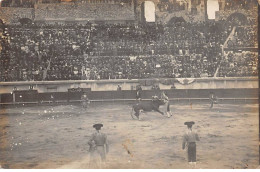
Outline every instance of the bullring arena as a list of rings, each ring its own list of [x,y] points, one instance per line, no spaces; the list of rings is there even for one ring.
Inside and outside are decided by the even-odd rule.
[[[259,5],[256,0],[79,0],[0,0],[0,168],[9,169],[62,169],[73,168],[82,169],[93,168],[93,160],[95,149],[90,149],[89,141],[95,131],[93,124],[101,123],[105,126],[100,131],[106,134],[109,147],[106,162],[102,164],[102,168],[132,168],[136,169],[149,168],[183,169],[195,168],[216,169],[214,168],[237,169],[257,168],[259,163],[259,78],[257,30]],[[188,163],[187,150],[182,150],[183,135],[188,132],[185,122],[194,121],[193,131],[197,132],[200,139],[197,143],[197,164]],[[153,102],[165,102],[159,109],[164,115],[154,111],[141,113],[139,121],[133,115],[133,105]],[[212,95],[216,101],[211,109]],[[169,110],[173,113],[171,117],[166,115]],[[96,147],[105,145],[95,143]],[[85,101],[86,94],[89,102]],[[190,142],[194,145],[194,140]]]
[[[92,124],[99,122],[104,124],[103,130],[108,136],[110,148],[107,158],[107,165],[103,168],[190,168],[186,161],[186,151],[181,150],[182,136],[186,128],[183,122],[192,120],[196,123],[194,127],[198,132],[201,139],[198,143],[197,154],[197,168],[256,168],[258,163],[258,118],[257,89],[250,88],[224,89],[163,89],[170,99],[173,116],[169,118],[156,112],[141,113],[140,121],[131,118],[132,105],[138,101],[134,99],[136,91],[124,90],[127,86],[131,85],[133,81],[129,83],[121,83],[122,91],[95,91],[87,92],[91,100],[90,106],[86,109],[82,108],[79,102],[79,92],[73,92],[74,97],[68,92],[53,93],[57,100],[53,103],[50,93],[39,93],[37,102],[29,102],[25,98],[21,101],[20,97],[25,97],[25,93],[20,92],[15,95],[17,103],[2,104],[1,113],[1,156],[1,165],[5,168],[89,168],[88,139],[93,131]],[[208,95],[212,90],[221,100],[211,110]],[[258,81],[253,79],[249,81],[227,80],[217,82],[221,88],[221,83],[230,83],[235,82],[242,87],[242,83]],[[143,101],[149,101],[147,98],[155,94],[155,90],[143,90]],[[204,80],[209,86],[213,86],[217,81]],[[198,80],[190,85],[185,85],[190,87],[202,82]],[[61,94],[70,94],[71,101]],[[110,82],[110,86],[116,88],[119,81],[115,84]],[[186,86],[176,82],[176,88]],[[163,105],[159,110],[166,111]],[[67,99],[61,101],[62,97]]]

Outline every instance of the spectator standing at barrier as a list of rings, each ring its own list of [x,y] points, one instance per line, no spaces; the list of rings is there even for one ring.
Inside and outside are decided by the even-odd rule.
[[[173,83],[171,87],[171,89],[176,89],[176,87],[174,83]]]
[[[52,103],[54,104],[55,102],[55,98],[53,94],[52,93],[50,98]]]
[[[136,91],[137,89],[136,94],[136,101],[137,99],[140,103],[141,100],[142,94],[142,87],[139,85],[138,84]]]
[[[90,103],[86,92],[85,91],[81,97],[81,99],[82,107],[86,109],[87,108],[88,108],[89,103]]]
[[[94,124],[93,126],[96,130],[92,135],[88,143],[90,147],[89,149],[90,155],[89,167],[92,168],[104,168],[106,159],[106,155],[109,151],[109,147],[107,139],[107,135],[103,133],[100,131],[103,126],[103,124]]]
[[[193,125],[196,123],[192,121],[189,122],[185,122],[184,125],[187,125],[188,131],[184,134],[183,138],[182,147],[183,151],[186,147],[187,148],[187,152],[188,160],[189,164],[193,166],[194,168],[196,165],[196,141],[198,141],[200,140],[198,134],[192,130],[192,125]]]
[[[117,90],[117,91],[121,91],[122,89],[120,85],[118,85]]]
[[[213,108],[215,102],[216,104],[218,102],[217,97],[213,92],[210,92],[209,98],[210,102],[211,106],[210,104],[210,109]]]

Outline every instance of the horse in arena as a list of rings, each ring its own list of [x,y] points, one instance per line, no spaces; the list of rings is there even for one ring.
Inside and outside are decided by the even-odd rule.
[[[133,106],[131,114],[132,118],[135,119],[134,117],[137,117],[138,121],[139,119],[140,113],[141,111],[148,112],[154,111],[158,112],[163,115],[165,114],[159,110],[159,108],[160,106],[165,104],[167,101],[164,97],[163,93],[162,95],[161,93],[161,98],[157,97],[158,96],[153,96],[153,99],[151,101],[145,102],[143,101],[138,103],[134,105]],[[133,111],[135,112],[133,115]]]

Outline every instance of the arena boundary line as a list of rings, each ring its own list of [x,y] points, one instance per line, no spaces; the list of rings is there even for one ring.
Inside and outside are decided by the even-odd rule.
[[[74,103],[79,103],[82,101],[80,100],[70,100],[69,102],[66,100],[59,100],[55,101],[47,101],[29,102],[20,102],[12,103],[14,102],[4,103],[0,103],[0,105],[14,105],[31,104],[39,104],[37,105],[46,104],[56,104],[63,103],[67,104]],[[132,101],[134,102],[138,100],[134,99],[99,99],[97,100],[91,100],[89,101],[94,103],[97,102],[120,102]],[[258,98],[219,98],[220,101],[230,100],[237,101],[244,101],[246,104],[246,101],[256,101],[257,104]],[[168,99],[171,101],[175,101],[179,102],[180,101],[185,100],[189,102],[193,100],[200,101],[205,100],[209,100],[209,98],[172,98]],[[144,101],[148,101],[153,99],[141,99]]]

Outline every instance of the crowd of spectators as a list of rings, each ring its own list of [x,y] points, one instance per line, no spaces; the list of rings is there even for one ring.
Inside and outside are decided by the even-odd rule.
[[[44,20],[45,18],[60,19],[85,19],[92,20],[90,19],[103,20],[134,20],[134,10],[132,6],[128,3],[128,4],[115,3],[117,4],[103,3],[73,3],[73,5],[70,3],[51,4],[51,3],[47,4],[43,3],[44,4],[37,4],[35,7],[35,20]]]
[[[235,77],[254,76],[258,76],[258,57],[256,52],[249,52],[243,51],[245,52],[230,53],[225,56],[225,57],[222,61],[220,66],[219,75],[221,77]]]
[[[241,9],[241,8],[246,10],[250,10],[256,6],[257,5],[257,1],[255,0],[226,0],[225,3],[225,10],[234,10]]]
[[[257,47],[257,26],[253,27],[252,26],[249,26],[245,27],[237,27],[235,33],[234,38],[234,42],[235,46],[239,48],[242,47]]]
[[[178,11],[185,10],[185,5],[188,5],[185,3],[181,3],[176,0],[160,0],[158,4],[157,5],[157,6],[161,13],[162,12],[174,12]]]
[[[209,76],[213,76],[217,66],[217,63],[209,63],[206,58],[200,55],[187,56],[159,55],[154,55],[150,56],[141,56],[137,57],[121,56],[113,57],[109,56],[99,57],[86,57],[85,60],[72,60],[74,65],[64,62],[60,63],[59,61],[63,59],[54,58],[53,67],[48,71],[49,73],[47,80],[58,80],[77,79],[88,80],[111,79],[129,79],[163,77],[167,78],[184,77],[189,77],[196,78],[201,77],[205,73]]]
[[[227,58],[223,56],[223,45],[232,30],[232,25],[224,21],[218,22],[201,22],[195,23],[182,22],[171,25],[149,24],[93,24],[89,23],[85,24],[33,24],[29,26],[15,25],[10,25],[5,27],[0,38],[1,47],[0,62],[1,66],[0,73],[0,81],[18,81],[41,80],[88,80],[111,79],[129,79],[162,77],[169,78],[186,78],[213,77],[219,69],[219,76],[251,76],[257,73],[253,60],[256,56],[249,54],[243,56],[243,62],[234,57],[242,57],[238,55],[231,57],[232,53]],[[249,27],[238,27],[236,34],[242,43],[241,46],[247,46],[251,31]],[[244,69],[242,73],[240,69]]]
[[[8,0],[2,0],[1,5],[3,7],[14,7],[29,8],[33,8],[34,4],[31,0],[16,1]]]

